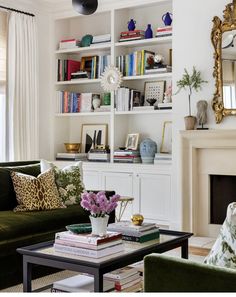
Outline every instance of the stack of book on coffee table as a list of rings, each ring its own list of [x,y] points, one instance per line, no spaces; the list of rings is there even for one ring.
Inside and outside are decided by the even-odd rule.
[[[116,292],[137,292],[141,290],[142,286],[142,277],[141,277],[139,272],[137,269],[130,266],[126,266],[126,267],[121,268],[105,274],[104,277],[104,282],[107,281],[112,281]]]
[[[117,232],[107,232],[106,236],[102,237],[98,236],[95,236],[91,234],[76,234],[69,231],[62,231],[64,232],[59,232],[55,234],[55,238],[54,249],[57,253],[58,252],[80,256],[83,256],[93,258],[99,258],[104,257],[123,251],[122,234]]]
[[[122,233],[122,239],[128,241],[142,243],[152,240],[157,239],[159,239],[160,234],[159,231],[159,227],[157,227],[155,223],[144,223],[140,226],[137,226],[128,221],[120,221],[122,222],[113,223],[108,225],[108,230],[112,232],[117,232]]]

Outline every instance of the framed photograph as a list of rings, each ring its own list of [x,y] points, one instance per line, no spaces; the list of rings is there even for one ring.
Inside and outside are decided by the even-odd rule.
[[[91,148],[97,148],[97,146],[106,145],[107,145],[108,133],[108,125],[106,124],[84,124],[82,125],[81,144],[81,152],[84,153],[88,153]]]
[[[130,103],[130,110],[134,109],[133,108],[133,107],[137,107],[142,106],[142,101],[141,92],[136,90],[131,89],[133,90],[131,90]]]
[[[172,123],[171,121],[167,121],[163,124],[162,141],[160,151],[160,153],[167,153],[171,154],[172,152]]]
[[[135,134],[128,134],[127,137],[126,142],[126,146],[125,144],[126,149],[133,150],[137,150],[138,148],[139,134],[137,133]]]
[[[153,81],[149,82],[145,82],[145,88],[144,92],[145,98],[145,105],[152,105],[156,103],[162,103],[164,98],[165,85],[165,81]]]

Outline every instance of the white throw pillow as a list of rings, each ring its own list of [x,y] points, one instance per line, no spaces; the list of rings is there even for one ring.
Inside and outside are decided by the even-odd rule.
[[[56,166],[52,163],[45,160],[41,160],[41,172],[44,172],[50,168],[53,168],[55,177],[55,181],[57,186],[60,197],[63,203],[68,206],[68,205],[79,204],[80,202],[81,195],[84,190],[83,178],[82,169],[82,162],[78,162],[72,165],[69,165],[61,169]]]
[[[208,256],[205,258],[204,263],[209,264],[231,268],[236,269],[236,202],[232,202],[234,203],[229,204],[227,210],[227,215],[225,220],[221,228],[220,233]]]

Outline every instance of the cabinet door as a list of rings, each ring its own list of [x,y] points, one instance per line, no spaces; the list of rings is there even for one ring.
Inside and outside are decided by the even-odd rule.
[[[101,186],[100,177],[100,173],[97,171],[84,170],[83,175],[83,180],[85,187],[86,190],[103,190]]]
[[[134,197],[133,196],[133,175],[132,173],[128,173],[116,172],[118,173],[110,172],[104,172],[103,175],[103,186],[105,190],[113,190],[118,194],[122,196]],[[126,207],[124,212],[122,216],[122,220],[130,220],[130,218],[133,213],[133,203],[129,202]],[[121,209],[120,208],[120,202],[116,210],[116,216],[118,217],[120,213]]]
[[[154,220],[158,223],[162,223],[169,221],[169,213],[171,193],[171,176],[167,175],[151,174],[138,174],[139,184],[139,206],[140,212],[146,220]]]

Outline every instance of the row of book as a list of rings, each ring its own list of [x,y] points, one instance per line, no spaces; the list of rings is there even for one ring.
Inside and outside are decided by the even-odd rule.
[[[117,90],[115,98],[115,105],[116,111],[126,111],[133,110],[134,107],[143,105],[143,99],[141,96],[141,92],[137,90],[131,89],[124,87],[122,87]]]
[[[140,50],[129,54],[123,55],[117,57],[116,60],[117,67],[123,75],[124,76],[131,76],[144,75],[145,73],[145,69],[149,68],[148,67],[148,60],[150,56],[154,59],[155,54],[154,52],[146,50]]]
[[[93,56],[90,62],[88,62],[92,65],[85,66],[88,73],[88,78],[91,79],[95,79],[99,78],[104,71],[107,66],[111,64],[111,55],[104,55],[102,56]]]
[[[58,82],[63,81],[70,81],[71,79],[71,74],[75,72],[80,70],[80,61],[70,60],[66,60],[58,59],[57,62],[57,80]]]
[[[114,162],[117,163],[141,163],[141,161],[140,152],[137,150],[115,150],[114,153]]]
[[[103,292],[137,292],[141,291],[142,285],[142,278],[139,271],[135,268],[130,266],[126,266],[126,267],[115,270],[111,272],[105,274],[103,278]],[[54,282],[52,287],[51,292],[72,292],[70,293],[77,292],[94,292],[94,277],[90,275],[86,274],[80,274],[58,281]]]
[[[93,98],[96,95],[100,96],[99,94],[85,93],[79,93],[64,91],[57,91],[56,98],[56,112],[59,113],[67,113],[92,112],[93,110],[92,104]]]

